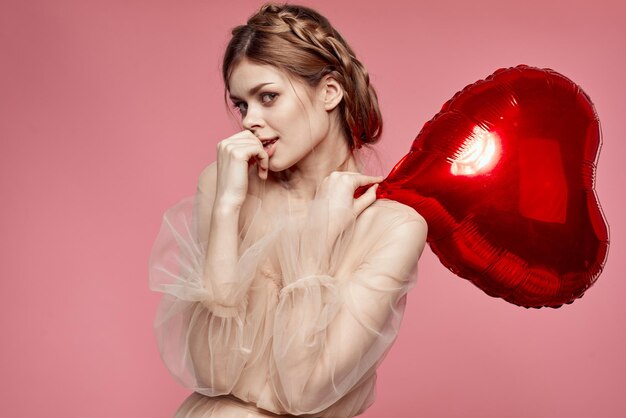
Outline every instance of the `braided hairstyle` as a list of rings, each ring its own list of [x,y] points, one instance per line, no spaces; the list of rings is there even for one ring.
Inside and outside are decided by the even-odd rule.
[[[247,24],[235,27],[232,31],[232,37],[225,51],[222,68],[224,83],[228,92],[230,75],[236,64],[245,59],[260,64],[268,64],[282,69],[302,80],[312,87],[316,87],[323,77],[330,74],[341,86],[344,91],[343,99],[339,106],[344,131],[351,149],[359,148],[364,144],[376,143],[382,133],[382,117],[379,109],[377,95],[369,80],[368,72],[347,43],[324,16],[307,7],[287,4],[281,5],[269,3],[262,6],[259,11],[248,19]]]

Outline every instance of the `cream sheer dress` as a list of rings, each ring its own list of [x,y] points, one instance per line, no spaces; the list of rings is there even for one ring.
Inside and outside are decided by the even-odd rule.
[[[149,259],[150,289],[163,293],[154,325],[161,356],[167,367],[180,383],[194,392],[179,408],[174,417],[198,417],[243,418],[281,416],[330,417],[339,418],[358,416],[374,402],[376,369],[394,343],[403,316],[407,293],[415,284],[417,263],[426,239],[426,225],[422,217],[411,208],[390,200],[378,200],[356,218],[346,211],[340,215],[352,220],[333,245],[325,245],[329,221],[329,201],[322,198],[300,203],[289,199],[269,199],[269,187],[258,178],[254,168],[250,171],[248,195],[240,213],[240,245],[237,280],[221,290],[230,294],[233,306],[221,306],[213,301],[211,284],[204,285],[202,275],[215,188],[215,181],[200,181],[196,194],[183,199],[166,211]],[[314,256],[300,257],[299,249],[316,248]]]

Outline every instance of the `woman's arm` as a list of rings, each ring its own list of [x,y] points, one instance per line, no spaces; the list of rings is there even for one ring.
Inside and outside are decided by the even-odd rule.
[[[214,396],[230,393],[240,377],[243,369],[249,360],[262,316],[257,312],[251,312],[247,303],[247,293],[256,270],[254,257],[237,256],[239,233],[228,229],[215,210],[217,198],[217,166],[214,162],[200,173],[196,195],[186,198],[165,212],[161,229],[154,243],[149,262],[150,286],[152,290],[164,293],[154,325],[160,351],[164,362],[170,371],[185,387],[208,396]],[[213,256],[209,256],[209,247],[213,247]],[[229,248],[219,243],[230,242]]]
[[[239,254],[239,237],[238,224],[239,214],[248,194],[249,167],[254,164],[261,179],[267,179],[268,155],[259,139],[250,130],[243,130],[217,144],[217,162],[204,169],[199,178],[197,192],[193,199],[187,198],[164,213],[161,229],[152,250],[149,263],[150,289],[164,293],[154,325],[162,358],[172,374],[186,387],[208,396],[229,393],[237,382],[243,369],[251,356],[263,313],[248,305],[247,296],[257,269],[258,257],[254,252]]]
[[[423,218],[412,209],[395,202],[381,201],[361,214],[353,232],[340,236],[329,257],[330,263],[325,265],[325,255],[310,256],[301,251],[298,264],[293,267],[284,279],[287,284],[282,290],[275,318],[273,341],[273,360],[276,371],[273,381],[275,392],[286,410],[293,414],[316,413],[328,407],[373,373],[395,340],[404,309],[405,295],[412,286],[417,261],[424,247],[427,227]],[[292,244],[282,249],[288,253],[291,248],[310,248],[316,253],[320,247],[311,246],[311,234],[304,234],[297,238],[293,236],[284,239]],[[318,229],[317,240],[325,235],[324,210],[317,210],[306,223],[306,229]],[[369,246],[364,258],[356,260],[345,259],[362,252],[363,245]],[[282,256],[294,258],[293,252]],[[311,261],[318,258],[318,265]]]
[[[245,130],[217,143],[217,161],[202,171],[198,183],[198,192],[204,198],[198,213],[204,221],[209,220],[209,227],[204,229],[202,239],[207,238],[206,256],[203,268],[202,278],[209,295],[203,302],[210,310],[219,315],[234,315],[239,311],[246,296],[252,277],[242,278],[242,272],[237,269],[239,258],[239,216],[248,191],[249,164],[256,163],[259,177],[267,179],[268,156],[260,140],[249,130]]]
[[[238,227],[240,211],[240,206],[228,203],[224,198],[216,198],[217,176],[217,163],[212,163],[203,170],[199,178],[197,191],[198,201],[198,218],[202,224],[199,230],[200,238],[205,237],[207,241],[207,247],[202,274],[203,284],[208,291],[208,296],[203,302],[207,308],[223,316],[232,316],[236,314],[246,295],[250,282],[242,283],[241,278],[237,277],[237,265],[239,261],[239,234]]]

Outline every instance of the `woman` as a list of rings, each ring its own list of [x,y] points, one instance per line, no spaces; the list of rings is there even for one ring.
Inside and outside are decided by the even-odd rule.
[[[243,130],[218,144],[217,161],[201,172],[196,195],[185,199],[167,211],[150,259],[151,289],[165,293],[155,323],[162,358],[178,381],[195,392],[179,407],[175,417],[269,417],[273,416],[352,417],[364,412],[374,401],[376,369],[395,340],[404,310],[406,294],[414,283],[416,264],[425,244],[426,226],[423,218],[412,209],[396,202],[376,199],[376,183],[383,179],[362,174],[357,158],[363,144],[374,143],[381,135],[382,123],[374,90],[369,84],[367,72],[338,32],[317,12],[301,6],[267,4],[245,24],[235,28],[224,57],[223,74],[227,94],[241,117]],[[352,198],[357,187],[372,184],[360,198]]]

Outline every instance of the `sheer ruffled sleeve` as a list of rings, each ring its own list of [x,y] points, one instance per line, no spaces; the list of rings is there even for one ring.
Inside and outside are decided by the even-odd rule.
[[[328,212],[328,202],[312,201],[310,215],[297,224],[285,228],[276,243],[283,274],[284,286],[281,291],[274,324],[272,381],[274,390],[284,409],[293,414],[315,413],[327,408],[371,377],[395,340],[403,316],[407,293],[414,284],[417,262],[423,248],[426,236],[426,222],[412,209],[392,201],[378,201],[368,209],[329,247],[327,232],[332,221]],[[341,215],[334,209],[333,216]]]
[[[186,387],[209,396],[213,396],[230,393],[252,353],[252,347],[259,329],[260,313],[250,315],[247,294],[262,255],[257,252],[263,242],[253,245],[240,255],[237,267],[236,282],[221,286],[220,292],[232,301],[237,301],[231,306],[224,306],[214,301],[214,290],[203,281],[203,270],[205,261],[214,191],[213,184],[198,187],[196,195],[184,198],[164,213],[161,228],[153,245],[149,262],[149,282],[151,290],[163,293],[154,324],[155,332],[162,359],[172,374]]]

